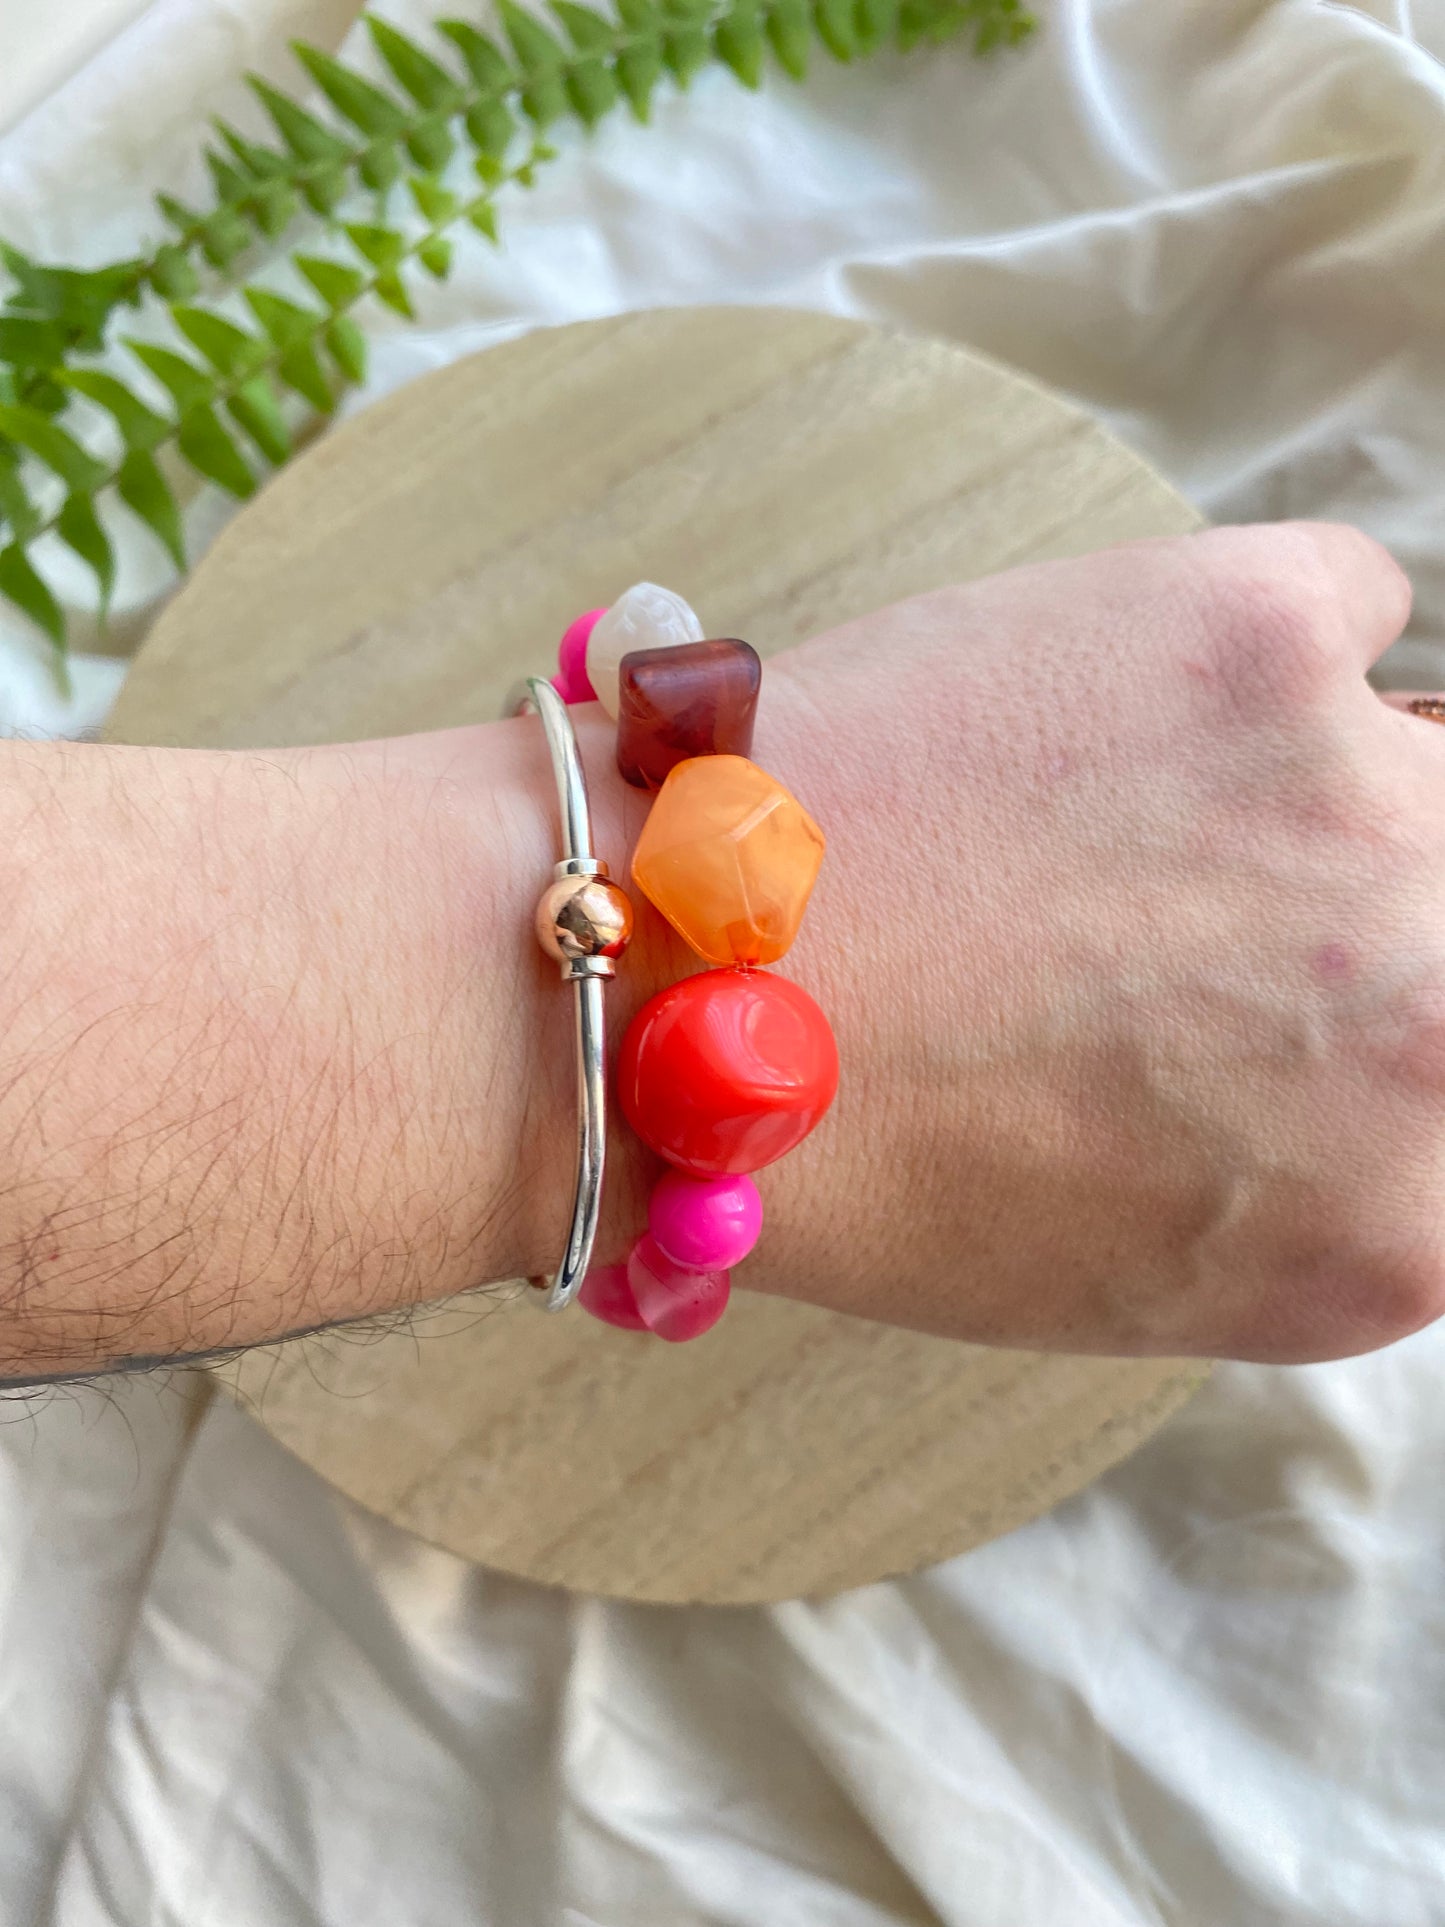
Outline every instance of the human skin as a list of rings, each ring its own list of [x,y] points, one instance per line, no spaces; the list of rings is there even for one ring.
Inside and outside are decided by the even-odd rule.
[[[1445,730],[1378,699],[1364,673],[1404,624],[1409,590],[1387,555],[1351,529],[1286,524],[1132,545],[929,595],[854,622],[768,664],[754,753],[825,826],[830,850],[799,939],[783,965],[830,1013],[844,1066],[837,1104],[806,1144],[763,1173],[765,1236],[738,1283],[973,1341],[1050,1349],[1306,1360],[1364,1351],[1419,1329],[1445,1306]],[[555,860],[555,796],[533,718],[380,743],[251,754],[10,743],[0,753],[0,856],[8,908],[0,982],[0,1374],[18,1382],[209,1352],[550,1269],[571,1199],[571,997],[533,942],[530,913]],[[598,845],[621,877],[648,803],[616,777],[608,719],[589,705],[574,711],[593,790]],[[641,1000],[697,963],[644,905],[610,996],[614,1043]],[[641,1228],[654,1163],[616,1127],[598,1259],[618,1259]]]

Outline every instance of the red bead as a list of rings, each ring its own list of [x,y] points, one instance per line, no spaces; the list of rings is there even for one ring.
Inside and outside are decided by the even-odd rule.
[[[618,1070],[618,1091],[626,1119],[646,1144],[675,1166],[699,1176],[755,1171],[787,1153],[811,1131],[831,1104],[838,1082],[838,1052],[828,1021],[815,1001],[794,982],[762,971],[719,969],[684,979],[653,997],[634,1018],[623,1041]]]
[[[717,639],[635,651],[622,658],[619,670],[617,760],[620,773],[631,786],[656,791],[677,763],[699,756],[723,754],[745,757],[750,755],[761,676],[761,661],[750,645],[738,639]]]

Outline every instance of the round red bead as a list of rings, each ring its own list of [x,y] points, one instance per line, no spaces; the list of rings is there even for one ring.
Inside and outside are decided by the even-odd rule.
[[[618,1078],[620,1100],[629,1124],[652,1149],[678,1168],[699,1176],[756,1171],[787,1153],[813,1129],[833,1101],[838,1081],[838,1052],[828,1021],[815,1001],[792,981],[757,970],[718,969],[682,980],[653,997],[634,1018],[622,1045]]]

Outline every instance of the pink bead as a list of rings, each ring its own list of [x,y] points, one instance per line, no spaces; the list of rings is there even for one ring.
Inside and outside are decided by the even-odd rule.
[[[603,1322],[625,1330],[642,1331],[647,1329],[638,1309],[625,1265],[612,1265],[592,1269],[585,1276],[578,1292],[578,1300],[589,1313]]]
[[[674,1171],[661,1178],[652,1192],[648,1212],[650,1234],[663,1254],[683,1271],[706,1272],[727,1270],[747,1257],[759,1238],[763,1217],[761,1197],[752,1178],[744,1174],[698,1178]]]
[[[730,1295],[730,1279],[727,1271],[699,1272],[683,1270],[668,1259],[650,1236],[644,1236],[634,1249],[627,1266],[627,1279],[632,1290],[639,1316],[650,1331],[669,1342],[682,1342],[704,1334],[722,1317]]]
[[[587,644],[594,626],[606,610],[599,607],[573,620],[563,635],[558,651],[558,672],[552,681],[565,702],[570,704],[596,700],[596,693],[587,672],[586,663]]]

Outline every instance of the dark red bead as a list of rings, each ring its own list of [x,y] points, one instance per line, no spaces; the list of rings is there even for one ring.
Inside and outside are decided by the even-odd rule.
[[[624,1038],[618,1069],[618,1095],[629,1124],[651,1148],[676,1167],[699,1177],[755,1171],[787,1153],[815,1127],[835,1096],[839,1071],[837,1048],[828,1021],[816,1002],[796,983],[760,970],[716,969],[679,981],[652,998],[635,1016]]]
[[[633,786],[656,791],[675,764],[698,756],[725,754],[746,757],[750,754],[761,675],[761,661],[749,643],[735,639],[716,639],[631,652],[620,663],[617,757],[620,773]]]

